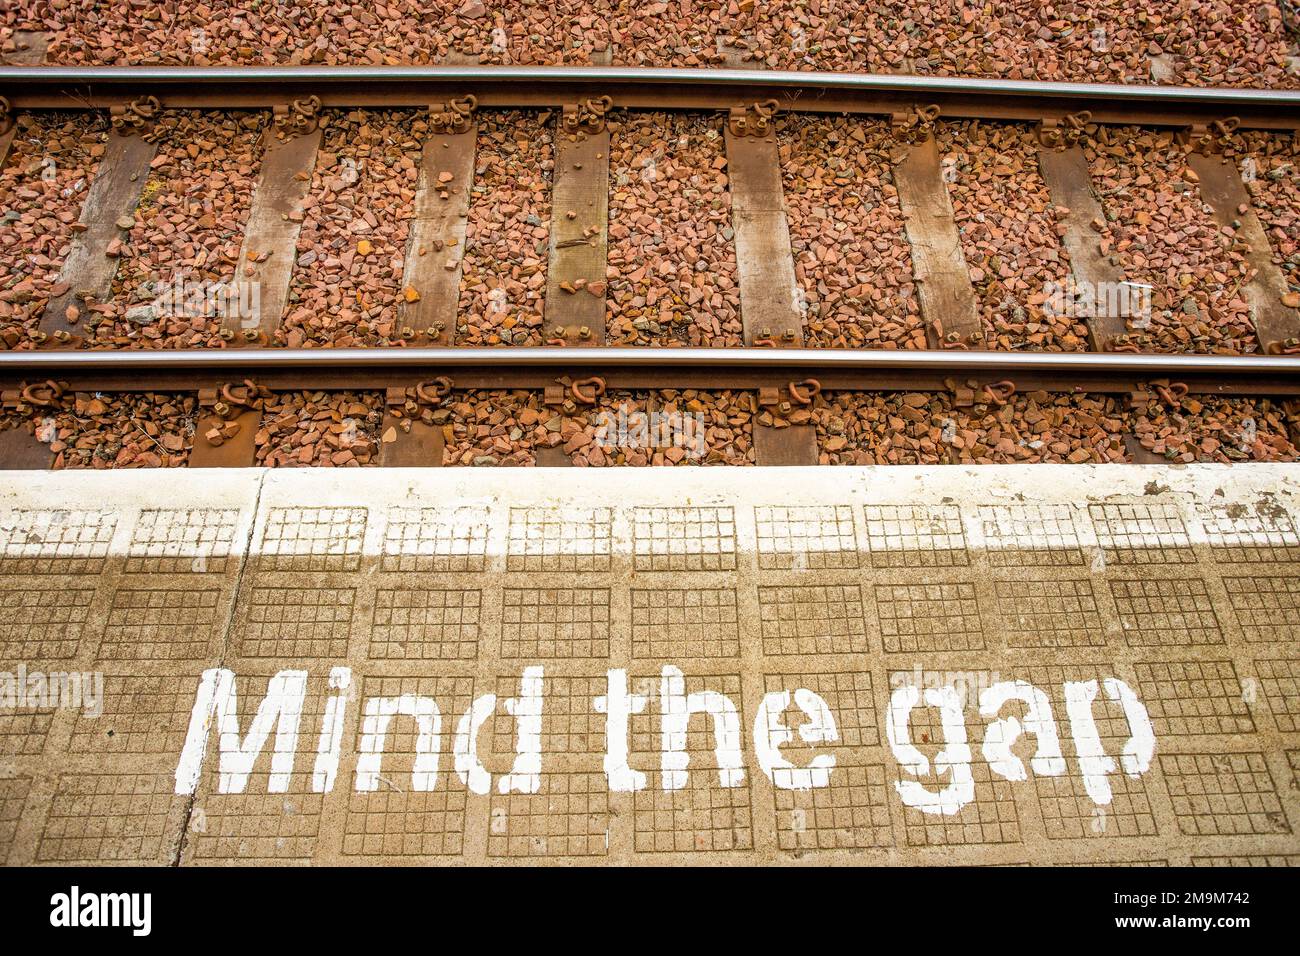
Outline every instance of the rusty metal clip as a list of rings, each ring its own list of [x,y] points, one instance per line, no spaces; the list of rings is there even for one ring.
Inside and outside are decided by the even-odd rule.
[[[1040,144],[1047,148],[1060,151],[1076,146],[1091,119],[1091,111],[1081,111],[1076,113],[1066,114],[1058,120],[1053,118],[1044,118],[1036,129]]]
[[[294,100],[290,105],[277,104],[272,107],[275,128],[282,139],[288,139],[292,137],[312,133],[319,127],[319,114],[322,104],[320,97],[313,95],[305,99]]]
[[[1236,115],[1224,119],[1213,121],[1207,126],[1203,124],[1193,124],[1182,134],[1182,138],[1189,151],[1196,152],[1206,156],[1216,153],[1222,153],[1231,145],[1233,136],[1242,123]]]
[[[414,389],[416,398],[422,403],[431,407],[439,407],[442,402],[452,391],[453,384],[451,378],[441,376],[430,382],[418,383]]]
[[[223,384],[219,389],[220,400],[231,406],[249,407],[255,402],[257,395],[257,387],[253,382],[246,380],[241,386],[230,383]]]
[[[985,397],[987,403],[1000,407],[1006,405],[1014,396],[1017,390],[1015,384],[1010,379],[986,384],[983,389]]]
[[[891,124],[896,138],[915,144],[923,143],[932,136],[942,108],[936,103],[921,107],[913,107],[908,113],[891,113]]]
[[[743,107],[734,107],[729,110],[728,128],[735,137],[754,136],[759,137],[766,136],[771,131],[772,121],[780,105],[776,99],[770,99]]]
[[[12,127],[14,123],[14,118],[10,101],[6,97],[0,96],[0,135],[7,133]]]
[[[1114,337],[1106,342],[1106,351],[1113,352],[1119,352],[1136,353],[1140,352],[1140,344],[1127,334],[1121,334]]]
[[[813,400],[821,393],[822,387],[818,380],[809,378],[800,382],[791,382],[786,386],[793,402],[797,404],[807,406],[813,404]]]
[[[472,95],[466,95],[441,104],[430,106],[430,123],[435,133],[445,134],[460,134],[470,131],[478,100]]]
[[[606,383],[602,377],[591,377],[589,378],[575,381],[569,386],[569,391],[573,399],[580,404],[593,405],[606,393]],[[583,390],[590,386],[590,394]]]
[[[810,406],[823,389],[819,380],[811,379],[790,382],[785,386],[760,386],[757,390],[757,400],[759,407],[769,409],[781,415],[789,415],[793,410],[795,405]]]
[[[945,349],[968,350],[969,345],[977,344],[983,335],[979,332],[972,332],[965,340],[957,330],[945,332],[941,319],[930,322],[930,327],[941,348]]]
[[[1266,348],[1266,354],[1281,355],[1289,355],[1300,354],[1300,338],[1291,337],[1281,341],[1275,341],[1269,342]]]
[[[439,377],[431,381],[418,383],[413,386],[389,386],[385,392],[385,403],[394,418],[419,417],[432,424],[431,412],[441,407],[444,400],[453,390],[453,381],[446,377]]]
[[[1156,393],[1164,404],[1173,408],[1179,407],[1183,398],[1190,392],[1188,386],[1184,383],[1177,382],[1171,383],[1166,380],[1159,380],[1151,383]]]
[[[605,131],[607,114],[612,106],[613,100],[608,95],[585,100],[575,104],[565,104],[562,109],[561,127],[563,131],[572,135],[580,132],[599,133]]]
[[[20,401],[29,405],[40,407],[48,407],[54,405],[64,393],[67,387],[65,383],[48,380],[42,383],[23,384],[19,393]]]
[[[225,383],[219,386],[200,388],[198,394],[199,406],[209,410],[218,417],[228,420],[235,417],[244,411],[258,407],[262,399],[270,397],[271,393],[269,389],[258,385],[251,380],[244,380],[241,384]]]
[[[148,95],[136,99],[127,104],[110,106],[111,129],[122,135],[148,134],[153,130],[161,105],[157,97]]]

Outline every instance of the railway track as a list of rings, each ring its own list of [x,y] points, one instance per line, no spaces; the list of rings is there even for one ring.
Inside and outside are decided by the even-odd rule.
[[[1291,423],[1289,399],[1300,387],[1300,283],[1269,244],[1287,226],[1247,188],[1261,159],[1295,152],[1279,134],[1300,128],[1300,93],[760,71],[611,68],[0,68],[6,122],[0,152],[26,164],[10,199],[42,171],[30,151],[53,118],[111,117],[107,131],[90,134],[93,178],[54,219],[68,243],[38,269],[15,255],[0,286],[7,312],[0,375],[11,423],[24,426],[5,440],[9,465],[51,462],[50,416],[91,406],[93,393],[190,395],[180,458],[192,465],[245,465],[267,460],[263,409],[276,391],[379,393],[383,415],[350,463],[442,464],[457,436],[444,411],[464,391],[527,392],[538,411],[566,421],[522,456],[496,449],[505,460],[570,463],[573,424],[626,393],[646,412],[688,390],[729,397],[709,414],[747,420],[737,459],[761,464],[830,461],[820,410],[842,393],[932,395],[923,431],[966,432],[961,416],[1035,418],[1050,395],[1105,400],[1132,417],[1192,418],[1208,399],[1264,400],[1237,417]],[[1037,300],[1031,320],[992,318],[991,292],[1016,285],[1004,268],[997,284],[966,260],[990,210],[965,208],[956,144],[994,123],[1010,131],[1048,205],[1035,213],[1058,247],[1054,312]],[[784,133],[798,124],[874,158],[882,184],[858,204],[887,212],[895,231],[845,237],[869,264],[896,256],[910,274],[873,278],[889,295],[860,282],[846,295],[822,295],[837,270],[814,261],[836,233],[805,240],[821,200]],[[228,155],[239,136],[248,148],[220,184],[239,198],[217,229],[199,223],[217,200],[200,196],[179,207],[216,263],[202,272],[226,283],[218,312],[168,326],[181,307],[126,306],[176,279],[175,243],[150,259],[156,195],[212,148]],[[1199,261],[1209,280],[1179,289],[1189,271],[1167,283],[1181,301],[1144,302],[1161,267],[1159,243],[1125,233],[1113,206],[1170,183],[1213,236]],[[1181,456],[1187,449],[1136,440],[1132,421],[1090,445],[1069,445],[1070,461]],[[634,180],[614,168],[640,131],[660,124],[697,166],[653,152]],[[674,216],[678,260],[647,278],[637,228]],[[1163,164],[1102,189],[1096,171],[1147,156]],[[516,259],[494,240],[519,228],[532,248]],[[851,190],[858,172],[839,165],[831,189]],[[1125,156],[1126,142],[1156,136],[1157,146]],[[226,124],[225,139],[213,145],[209,117]],[[1018,450],[1036,429],[1011,424]],[[375,164],[396,172],[357,183]],[[1164,244],[1195,246],[1190,229]],[[355,184],[364,201],[339,200]]]
[[[1300,93],[724,70],[421,68],[0,68],[0,608],[0,677],[0,864],[520,863],[1295,864],[1300,764],[1294,622],[1300,615],[1300,489],[1292,477],[1300,439]],[[292,473],[246,466],[815,465],[869,467],[762,471]],[[221,473],[20,476],[10,468],[240,467]],[[1071,468],[883,468],[870,465],[1068,462]],[[1108,462],[1192,462],[1192,468],[1092,469]]]

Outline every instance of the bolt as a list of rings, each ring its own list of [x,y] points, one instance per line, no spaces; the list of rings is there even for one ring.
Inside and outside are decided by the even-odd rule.
[[[255,329],[247,329],[243,331],[243,337],[246,341],[251,343],[257,341],[259,336],[259,331]]]
[[[584,339],[590,339],[592,334],[589,327],[583,326],[579,328],[578,333],[579,338]]]

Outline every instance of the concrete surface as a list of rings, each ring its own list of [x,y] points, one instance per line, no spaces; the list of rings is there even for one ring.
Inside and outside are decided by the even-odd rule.
[[[0,474],[0,860],[6,863],[527,862],[1010,864],[1060,862],[1293,863],[1300,859],[1300,661],[1295,628],[1300,619],[1299,471],[1289,466],[1104,467],[1037,465],[981,468],[354,470]],[[57,700],[41,693],[60,674],[88,675]],[[1016,687],[1025,699],[995,700]]]

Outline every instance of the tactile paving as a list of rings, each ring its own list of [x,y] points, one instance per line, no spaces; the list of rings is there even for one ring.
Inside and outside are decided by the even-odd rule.
[[[0,473],[0,862],[15,864],[489,863],[494,865],[751,863],[1293,865],[1300,862],[1300,537],[1300,481],[1283,465],[1120,468],[1077,466],[572,471],[559,484],[547,469],[52,474],[37,492],[23,475]]]

